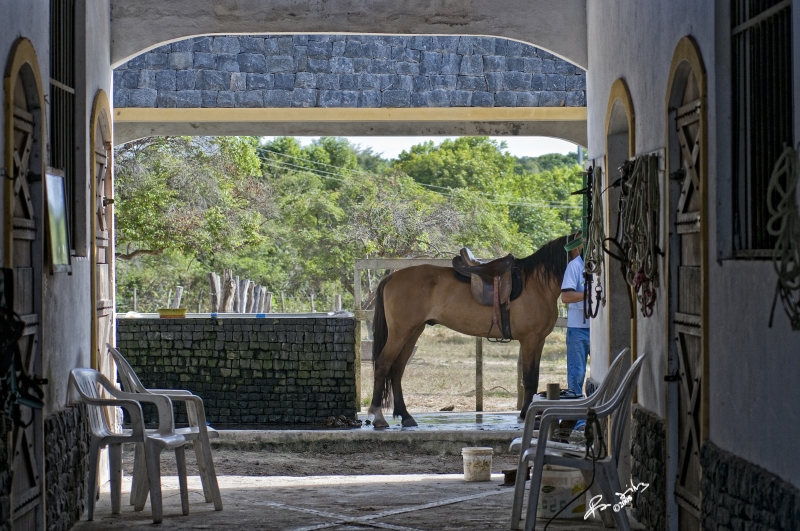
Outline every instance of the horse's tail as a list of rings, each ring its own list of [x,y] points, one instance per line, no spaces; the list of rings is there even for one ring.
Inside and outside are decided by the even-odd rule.
[[[377,362],[388,340],[388,328],[385,315],[384,302],[384,290],[385,286],[392,277],[391,273],[381,281],[377,289],[373,322],[373,349],[372,353],[373,365],[373,370],[377,370]],[[382,407],[388,408],[391,394],[391,371],[389,371],[386,376],[381,398]]]

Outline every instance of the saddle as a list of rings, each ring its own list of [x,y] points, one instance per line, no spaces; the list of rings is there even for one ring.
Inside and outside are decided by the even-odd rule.
[[[470,282],[473,297],[478,304],[489,306],[494,308],[492,323],[486,336],[491,335],[491,331],[496,325],[500,330],[504,342],[513,339],[510,328],[509,302],[517,297],[521,291],[521,277],[516,266],[516,259],[511,253],[504,257],[489,261],[477,260],[468,248],[462,248],[459,255],[453,258],[453,267],[459,280]]]

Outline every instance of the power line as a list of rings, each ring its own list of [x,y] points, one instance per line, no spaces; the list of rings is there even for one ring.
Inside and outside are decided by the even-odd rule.
[[[322,170],[317,170],[295,165],[284,161],[276,161],[264,160],[263,163],[275,169],[282,169],[286,166],[313,174],[323,178],[345,183],[349,181],[343,179],[331,176],[333,173]],[[509,201],[495,201],[484,199],[486,203],[508,206],[519,206],[533,208],[555,208],[582,209],[577,205],[553,203],[532,203]],[[451,192],[448,194],[434,190],[431,191],[445,197],[451,197],[457,189],[438,187]],[[474,190],[464,189],[471,192],[478,193]],[[374,177],[374,175],[364,174],[364,175]],[[415,183],[420,185],[423,183]]]
[[[582,206],[565,203],[556,202],[538,203],[533,203],[506,201],[486,201],[493,204],[513,206],[525,206],[537,208],[553,208],[582,209]],[[283,161],[274,161],[282,167],[283,165],[302,171],[307,171],[318,175],[322,177],[341,182],[347,182],[346,180],[332,176],[337,174],[315,168],[310,168],[293,164]],[[343,168],[333,165],[321,162],[308,161],[314,164],[321,165],[337,169],[337,170],[368,177],[377,177],[373,174],[362,171]],[[452,195],[452,193],[458,189],[416,182],[418,185],[429,188],[443,196]],[[264,148],[260,150],[281,156],[304,161],[309,160],[275,151]],[[502,199],[501,197],[483,192],[466,188],[462,188],[464,190],[491,198],[498,199]],[[262,162],[267,164],[274,168],[277,167],[267,159],[262,159]],[[450,194],[445,194],[436,190],[450,191]]]

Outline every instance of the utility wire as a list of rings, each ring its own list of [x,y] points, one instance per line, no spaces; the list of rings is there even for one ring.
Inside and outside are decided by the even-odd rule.
[[[260,151],[271,153],[280,156],[310,162],[315,165],[320,165],[334,168],[340,172],[347,172],[361,176],[374,177],[374,174],[359,170],[343,168],[333,165],[321,162],[309,161],[305,159],[265,148],[261,148]],[[581,206],[560,202],[538,203],[525,203],[497,202],[494,204],[500,204],[520,206],[530,206],[543,207],[548,206],[552,207],[576,209],[581,209]],[[452,191],[453,188],[417,182],[421,186],[428,188],[448,191]],[[469,191],[488,197],[498,199],[502,199],[502,197],[484,192],[463,188]],[[333,175],[333,173],[322,170],[310,169],[303,166],[299,166],[293,165],[279,161],[280,163],[285,164],[308,171],[317,171]]]
[[[285,169],[284,166],[299,171],[305,171],[319,176],[328,179],[340,182],[348,182],[347,180],[336,177],[334,177],[335,173],[319,169],[309,168],[284,161],[264,159],[261,162],[275,169]],[[532,203],[509,201],[494,201],[486,199],[487,203],[509,206],[518,206],[534,208],[556,208],[579,209],[583,207],[566,203],[547,202],[549,203]],[[449,194],[435,190],[431,190],[445,197],[450,197],[456,189],[426,184],[424,183],[416,183],[424,187],[451,192]],[[361,176],[376,177],[373,174],[357,172],[339,167],[340,170],[355,173]],[[493,198],[499,197],[474,190],[464,189],[470,192]],[[294,159],[299,158],[289,155],[285,155]],[[318,163],[337,168],[338,167],[322,163]],[[277,152],[272,152],[280,155],[284,155]]]

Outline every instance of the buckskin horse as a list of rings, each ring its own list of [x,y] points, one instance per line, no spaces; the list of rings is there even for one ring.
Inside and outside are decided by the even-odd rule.
[[[401,416],[403,426],[417,426],[416,422],[408,412],[402,394],[401,379],[416,342],[427,325],[440,324],[464,334],[498,339],[502,337],[500,327],[492,325],[496,310],[490,305],[480,305],[473,297],[470,284],[457,279],[453,268],[428,265],[420,265],[395,271],[381,281],[377,291],[373,330],[374,387],[372,400],[368,413],[374,417],[373,424],[375,428],[385,428],[389,425],[381,412],[393,395],[393,417]],[[537,390],[540,359],[545,339],[554,328],[558,315],[557,304],[564,273],[569,259],[565,246],[569,236],[564,236],[547,243],[529,257],[514,260],[512,266],[521,272],[522,290],[516,299],[510,302],[510,327],[513,337],[519,340],[525,394],[520,416],[522,420]]]

